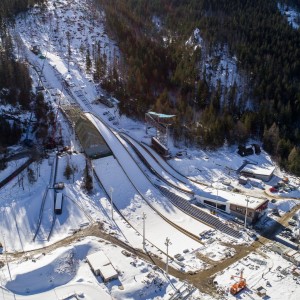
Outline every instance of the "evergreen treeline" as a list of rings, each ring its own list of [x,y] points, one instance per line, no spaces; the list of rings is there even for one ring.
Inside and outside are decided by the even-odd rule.
[[[35,4],[41,4],[45,2],[45,0],[1,0],[0,5],[0,17],[3,18],[11,17],[20,12],[25,10],[29,7]]]
[[[30,5],[37,3],[41,3],[44,1],[22,0],[1,0],[0,5],[0,102],[14,106],[19,105],[24,110],[30,110],[32,100],[33,100],[31,92],[31,79],[26,65],[17,61],[14,56],[12,39],[8,31],[9,18],[13,17],[15,14],[26,9]],[[5,120],[4,116],[0,114],[0,133],[1,139],[0,146],[9,146],[18,142],[21,137],[22,129],[20,123]]]
[[[21,136],[22,132],[20,126],[15,122],[10,123],[10,122],[5,119],[0,115],[0,135],[1,137],[0,142],[0,146],[2,147],[6,147],[14,144],[18,142]]]
[[[293,29],[278,9],[276,0],[254,0],[237,1],[233,0],[122,0],[111,1],[107,0],[94,0],[104,6],[109,29],[117,40],[124,57],[124,66],[118,66],[118,86],[122,85],[123,100],[122,105],[123,111],[143,117],[143,112],[150,108],[167,113],[175,113],[178,117],[173,132],[175,138],[186,142],[214,148],[223,145],[225,140],[229,143],[245,143],[249,137],[262,139],[265,149],[279,161],[281,165],[300,175],[299,159],[300,131],[300,30]],[[199,28],[207,49],[212,53],[215,46],[227,45],[231,54],[237,56],[239,69],[246,73],[251,92],[251,103],[245,104],[245,99],[238,99],[236,86],[231,87],[227,92],[224,103],[221,99],[222,88],[220,84],[213,90],[209,81],[198,67],[202,57],[201,49],[195,50],[185,44],[195,28]],[[156,30],[152,20],[153,16],[158,16],[163,23],[162,31]],[[281,1],[298,7],[299,1]],[[168,37],[168,41],[164,42],[161,36]]]

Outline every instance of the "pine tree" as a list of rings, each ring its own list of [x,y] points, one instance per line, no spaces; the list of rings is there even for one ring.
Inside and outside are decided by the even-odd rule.
[[[89,173],[88,165],[86,162],[86,166],[84,172],[84,185],[85,189],[89,192],[93,189],[93,181],[91,175]]]
[[[300,176],[300,153],[299,148],[294,147],[291,151],[288,157],[288,166],[289,170],[295,174],[295,175]]]
[[[91,71],[92,63],[90,56],[90,52],[88,47],[87,49],[86,58],[86,71],[89,73]]]
[[[65,168],[64,175],[67,180],[68,180],[70,179],[72,174],[73,174],[73,171],[68,161],[67,164]]]

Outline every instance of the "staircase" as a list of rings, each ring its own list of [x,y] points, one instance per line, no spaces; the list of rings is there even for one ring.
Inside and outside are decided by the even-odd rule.
[[[160,190],[162,194],[168,198],[174,205],[191,216],[200,221],[205,223],[214,228],[226,234],[235,238],[239,238],[241,237],[241,233],[234,229],[228,226],[215,217],[196,207],[192,206],[189,202],[178,195],[175,194],[170,191],[165,187],[157,185],[155,186]]]

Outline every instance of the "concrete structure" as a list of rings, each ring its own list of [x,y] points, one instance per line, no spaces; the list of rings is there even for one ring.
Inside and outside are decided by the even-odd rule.
[[[96,128],[85,116],[81,116],[79,120],[76,122],[75,129],[77,136],[87,155],[91,158],[97,158],[109,155],[111,155],[111,151],[102,137],[99,132]]]
[[[245,219],[246,209],[247,211],[247,224],[255,223],[265,212],[267,208],[268,204],[268,199],[263,198],[247,197],[241,194],[233,193],[227,191],[208,188],[202,193],[195,196],[196,200],[203,204],[209,205],[213,208],[220,210],[233,215],[243,220]]]
[[[77,106],[73,105],[65,105],[61,107],[63,112],[68,119],[71,125],[75,131],[77,137],[87,156],[93,159],[108,156],[113,154],[110,149],[99,132],[94,125],[84,114]]]
[[[110,280],[118,278],[118,274],[116,270],[114,268],[110,261],[104,253],[103,251],[98,251],[100,252],[97,252],[87,256],[87,261],[95,275],[98,276],[100,275],[103,279],[104,282],[108,282]]]
[[[262,167],[255,165],[251,164],[247,164],[240,172],[241,175],[246,177],[250,177],[260,179],[266,182],[270,180],[272,177],[275,170],[275,167],[271,165],[262,166]]]

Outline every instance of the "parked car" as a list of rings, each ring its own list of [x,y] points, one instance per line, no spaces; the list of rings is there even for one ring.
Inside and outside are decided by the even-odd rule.
[[[277,188],[273,187],[272,187],[268,190],[273,193],[274,193],[278,192]]]

